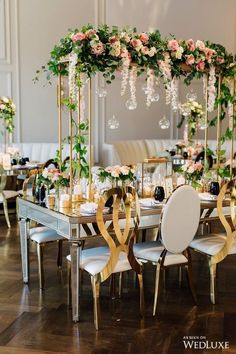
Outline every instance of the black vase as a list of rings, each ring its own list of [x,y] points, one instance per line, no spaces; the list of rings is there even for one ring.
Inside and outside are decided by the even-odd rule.
[[[154,199],[161,202],[162,201],[164,200],[165,196],[165,194],[163,186],[156,186],[154,193]]]
[[[218,195],[220,190],[219,183],[217,182],[211,182],[210,185],[209,192],[213,195]]]
[[[38,187],[40,186],[36,187],[35,194],[36,199],[38,200],[39,204],[43,204],[44,203],[45,195],[46,195],[45,192],[45,188],[44,186]]]

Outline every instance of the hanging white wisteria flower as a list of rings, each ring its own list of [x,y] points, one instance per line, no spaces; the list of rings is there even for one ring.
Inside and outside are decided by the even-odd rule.
[[[215,68],[216,67],[212,66],[210,68],[208,84],[208,89],[207,87],[208,95],[208,103],[207,108],[208,112],[212,112],[214,109],[215,102],[216,98],[216,89],[215,85],[216,81]]]
[[[80,81],[81,79],[80,96],[80,102],[78,102],[77,107],[79,107],[80,111],[80,117],[82,122],[85,118],[85,88],[86,80],[86,76],[85,74],[81,74]],[[77,95],[78,99],[79,99],[79,94],[78,97]]]
[[[77,54],[73,52],[71,52],[69,58],[69,72],[68,76],[69,84],[69,95],[72,100],[72,101],[77,102],[78,91],[78,87],[76,83],[76,72],[77,58]]]
[[[121,96],[123,96],[125,94],[127,86],[129,75],[129,65],[130,61],[126,58],[123,58],[122,63],[122,70],[121,75],[122,73],[121,90]]]
[[[136,87],[137,73],[137,69],[136,65],[135,65],[131,67],[129,79],[130,90],[131,98],[130,96],[131,105],[134,107],[131,109],[135,109],[137,107],[136,92]]]
[[[178,82],[176,78],[174,77],[171,82],[170,88],[171,102],[172,108],[175,112],[178,108]]]
[[[165,53],[164,56],[164,60],[161,60],[158,62],[160,71],[162,75],[165,87],[166,99],[166,103],[167,105],[171,103],[171,82],[172,78],[171,71],[170,58],[169,53]]]
[[[234,111],[232,102],[229,101],[228,104],[228,108],[229,124],[229,129],[232,130],[233,130],[233,121]],[[234,91],[233,82],[231,81],[229,85],[230,93],[233,97]]]
[[[147,84],[146,91],[145,91],[147,95],[146,103],[147,107],[151,107],[150,106],[153,100],[154,87],[155,81],[155,77],[154,72],[153,70],[148,68],[147,73]]]

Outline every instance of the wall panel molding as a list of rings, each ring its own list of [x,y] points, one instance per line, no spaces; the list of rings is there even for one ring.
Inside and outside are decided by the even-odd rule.
[[[0,64],[10,64],[11,62],[11,39],[10,20],[10,4],[9,0],[0,0]]]

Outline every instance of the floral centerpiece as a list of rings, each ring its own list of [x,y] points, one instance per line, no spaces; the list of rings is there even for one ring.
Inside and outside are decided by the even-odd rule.
[[[37,180],[37,185],[40,186],[44,186],[49,190],[52,185],[54,185],[55,188],[59,188],[60,186],[65,187],[69,187],[69,177],[67,172],[60,172],[60,170],[51,168],[45,168],[42,172],[42,173],[38,175]]]
[[[193,163],[195,162],[191,160],[187,160],[186,164],[183,165],[180,169],[180,171],[183,175],[185,179],[187,184],[190,184],[195,188],[199,186],[199,180],[201,179],[203,170],[203,165],[199,162]]]
[[[187,135],[183,137],[187,144],[187,142],[192,140],[196,133],[197,128],[202,126],[202,119],[204,114],[202,105],[195,101],[190,100],[180,105],[180,110],[182,117],[180,121],[177,126],[178,128],[182,127],[184,120],[186,123],[186,129],[187,131],[183,133]]]
[[[11,133],[13,132],[14,128],[14,123],[13,125],[14,118],[16,111],[16,107],[14,103],[11,98],[2,96],[1,98],[0,96],[0,118],[4,119],[5,123],[5,127],[8,132]]]
[[[113,185],[119,185],[119,181],[121,184],[128,183],[132,182],[134,178],[134,170],[128,166],[124,165],[122,166],[116,165],[114,166],[109,166],[105,168],[100,168],[98,174],[98,176],[101,182],[103,182],[107,179],[109,179]]]

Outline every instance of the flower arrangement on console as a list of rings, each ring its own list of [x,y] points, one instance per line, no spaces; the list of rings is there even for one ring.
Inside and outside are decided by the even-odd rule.
[[[195,163],[195,162],[191,160],[187,160],[186,165],[185,163],[182,167],[181,165],[180,172],[184,177],[187,184],[190,184],[195,188],[199,186],[199,180],[200,180],[202,176],[203,168],[204,168],[200,161]]]
[[[120,181],[122,184],[125,183],[129,183],[133,181],[134,177],[134,170],[128,166],[124,165],[122,166],[116,165],[114,166],[109,166],[105,168],[100,168],[99,171],[98,176],[101,182],[103,182],[107,179],[109,179],[110,180],[112,184],[118,185]]]
[[[50,189],[53,184],[55,188],[64,187],[69,187],[69,177],[67,172],[61,172],[57,169],[51,168],[45,168],[42,172],[42,173],[38,175],[37,180],[37,185],[40,186],[45,186],[48,190]]]
[[[9,133],[13,133],[14,129],[14,123],[13,125],[14,118],[16,111],[16,107],[14,103],[11,98],[2,96],[1,98],[0,96],[0,118],[3,118],[5,122],[5,125],[6,129]]]
[[[186,130],[184,133],[184,140],[187,144],[187,141],[191,141],[194,137],[196,133],[197,127],[201,128],[202,123],[202,119],[204,114],[202,105],[195,101],[191,100],[190,100],[180,105],[180,110],[182,117],[180,121],[177,126],[177,128],[181,128],[185,120],[186,126]]]

